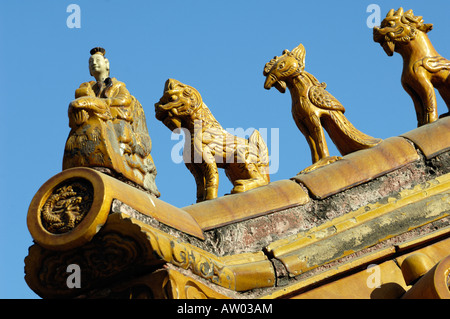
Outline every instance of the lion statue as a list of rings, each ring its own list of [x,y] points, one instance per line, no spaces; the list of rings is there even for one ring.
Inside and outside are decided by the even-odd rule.
[[[436,96],[434,88],[438,90],[450,111],[450,61],[440,56],[434,48],[426,34],[432,29],[433,24],[424,24],[422,16],[414,16],[412,9],[405,12],[402,7],[397,10],[391,9],[379,27],[374,27],[373,32],[374,41],[381,44],[388,56],[392,56],[396,51],[402,56],[404,63],[401,82],[405,90],[411,97],[414,103],[416,113],[419,126],[436,121],[438,118]]]
[[[168,79],[165,84],[163,96],[155,106],[155,117],[161,121],[172,131],[176,132],[182,129],[186,132],[183,154],[185,164],[194,177],[197,185],[197,202],[216,198],[218,193],[219,179],[218,168],[223,168],[227,176],[233,185],[232,193],[244,192],[257,187],[270,183],[268,149],[263,139],[257,130],[252,133],[248,140],[231,134],[222,128],[203,101],[201,96],[196,89],[173,79]]]

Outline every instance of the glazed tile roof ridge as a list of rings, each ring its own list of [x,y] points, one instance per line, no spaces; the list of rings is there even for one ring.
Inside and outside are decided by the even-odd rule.
[[[400,137],[393,137],[386,139],[375,147],[351,153],[345,156],[340,160],[306,174],[297,175],[293,179],[307,187],[313,197],[317,199],[323,199],[342,191],[369,181],[375,178],[400,168],[403,166],[420,159],[419,155],[413,145],[405,139]]]
[[[287,287],[290,293],[296,293],[317,279],[328,280],[329,276],[341,275],[341,271],[315,276],[333,265],[341,265],[348,270],[358,266],[360,254],[370,253],[362,262],[373,262],[374,258],[389,258],[406,239],[418,239],[418,235],[429,234],[433,241],[437,238],[436,231],[442,230],[441,236],[448,237],[450,218],[450,128],[450,117],[387,140],[375,147],[347,155],[343,159],[307,174],[295,176],[292,180],[275,181],[265,186],[243,193],[226,196],[180,209],[160,200],[154,199],[144,192],[102,173],[89,168],[77,168],[65,170],[45,183],[33,200],[29,210],[29,228],[35,242],[26,261],[27,283],[43,295],[74,294],[66,285],[66,276],[59,277],[60,290],[47,287],[40,273],[41,269],[48,269],[46,278],[53,278],[58,274],[53,259],[73,260],[74,256],[84,262],[88,262],[85,252],[93,248],[101,255],[107,244],[116,244],[120,252],[125,243],[134,243],[130,248],[131,258],[116,268],[117,275],[135,267],[170,265],[234,292],[253,293],[255,288],[285,296]],[[60,234],[49,233],[41,224],[41,207],[55,189],[63,182],[76,180],[90,182],[94,189],[92,207],[83,220],[71,231]],[[312,177],[323,178],[323,185],[316,188]],[[98,271],[101,280],[111,280],[110,275]],[[432,145],[426,145],[431,141],[437,141]],[[337,183],[330,183],[330,177]]]
[[[272,182],[267,185],[253,189],[243,193],[228,195],[211,200],[202,202],[181,208],[193,217],[204,231],[245,220],[287,209],[293,207],[306,204],[310,199],[306,191],[296,182],[289,180],[282,180]]]
[[[348,154],[341,160],[306,174],[301,174],[294,177],[292,179],[306,186],[311,192],[314,198],[321,199],[340,192],[346,189],[356,186],[404,166],[419,159],[418,149],[422,152],[426,159],[430,159],[450,149],[450,117],[445,117],[437,121],[412,130],[397,137],[390,137],[378,145],[372,148]]]
[[[420,160],[420,152],[428,160],[450,149],[450,117],[445,117],[437,121],[412,130],[399,136],[388,138],[375,147],[348,154],[340,160],[305,174],[300,174],[288,180],[274,181],[267,185],[243,193],[230,195],[180,208],[193,216],[203,230],[208,230],[252,218],[308,203],[312,199],[321,200],[372,180],[409,164]]]

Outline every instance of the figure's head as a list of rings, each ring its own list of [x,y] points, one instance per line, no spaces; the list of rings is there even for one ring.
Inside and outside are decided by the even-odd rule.
[[[100,76],[105,76],[103,75],[109,76],[110,66],[109,67],[109,62],[107,58],[105,58],[105,49],[100,47],[96,47],[96,48],[91,49],[90,53],[91,55],[89,59],[89,67],[90,75],[95,77],[96,79]]]
[[[427,33],[432,29],[433,25],[431,24],[424,24],[424,19],[420,16],[414,16],[412,9],[405,12],[401,6],[396,12],[392,8],[386,16],[386,18],[381,23],[381,27],[373,27],[373,39],[383,47],[388,56],[392,56],[394,52],[398,50],[401,45],[407,44],[415,38],[418,32],[422,32]]]
[[[274,86],[282,93],[284,93],[286,89],[286,81],[302,73],[304,69],[305,65],[305,50],[302,44],[291,51],[284,50],[281,56],[276,56],[269,62],[265,64],[264,72],[263,73],[266,78],[264,86],[265,89],[269,89]]]
[[[155,117],[166,125],[172,131],[177,128],[186,127],[189,123],[193,122],[197,110],[201,107],[203,102],[200,93],[194,88],[173,79],[168,79],[165,84],[163,96],[161,98],[158,103],[155,103]]]

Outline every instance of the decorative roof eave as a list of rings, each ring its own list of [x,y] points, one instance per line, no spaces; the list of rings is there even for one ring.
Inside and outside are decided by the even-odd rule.
[[[65,250],[78,247],[90,241],[95,234],[99,231],[108,218],[113,200],[117,199],[127,204],[140,212],[174,228],[193,236],[204,239],[203,231],[193,217],[186,212],[116,179],[93,169],[80,167],[64,170],[44,183],[33,198],[28,211],[27,222],[29,230],[34,240],[42,246],[54,250]],[[64,187],[66,182],[77,180],[92,186],[92,204],[79,223],[71,226],[70,231],[62,233],[52,233],[45,225],[44,216],[46,208],[52,197],[57,195],[60,188]]]
[[[25,261],[26,282],[37,293],[42,296],[51,298],[60,297],[70,297],[100,287],[113,278],[129,273],[141,273],[147,269],[161,268],[166,263],[188,271],[197,276],[219,286],[234,291],[246,291],[256,288],[273,287],[275,283],[275,274],[271,262],[263,252],[247,253],[220,257],[199,248],[154,227],[144,223],[123,213],[113,213],[108,218],[104,226],[94,238],[88,243],[79,247],[62,251],[45,249],[38,245],[32,246]],[[76,264],[81,267],[84,279],[80,290],[67,289],[66,277],[61,269],[70,264]],[[105,265],[104,257],[108,257],[108,265]]]
[[[226,250],[220,254],[215,246],[216,235],[224,229],[235,227],[249,230],[281,220],[292,212],[293,220],[317,213],[301,210],[309,205],[319,205],[334,198],[345,190],[359,189],[362,183],[369,183],[378,176],[394,173],[405,167],[422,167],[417,175],[425,175],[423,157],[406,138],[413,140],[421,150],[421,134],[414,132],[401,137],[391,138],[373,148],[348,155],[341,160],[312,172],[294,177],[295,181],[278,181],[245,193],[232,195],[179,209],[95,170],[87,168],[76,168],[63,171],[44,184],[33,199],[28,214],[28,227],[37,245],[32,246],[26,261],[27,282],[44,296],[53,296],[52,289],[38,287],[49,283],[37,283],[45,257],[50,266],[64,254],[69,262],[87,255],[79,252],[97,246],[97,250],[102,252],[103,238],[114,230],[122,236],[139,238],[139,249],[130,249],[141,258],[126,260],[115,270],[116,274],[132,267],[157,267],[164,263],[173,265],[229,290],[242,292],[258,288],[276,289],[278,281],[284,276],[288,280],[372,246],[394,236],[398,237],[429,224],[438,223],[440,228],[448,225],[450,174],[446,166],[437,177],[432,175],[422,176],[421,182],[389,196],[340,214],[325,218],[305,230],[283,228],[278,234],[270,233],[267,239],[252,238],[260,246],[248,246],[237,237],[230,240],[240,248],[235,251]],[[92,204],[82,220],[76,223],[71,219],[72,229],[61,233],[53,233],[46,228],[43,218],[46,203],[55,195],[61,195],[56,189],[66,187],[65,182],[79,182],[85,179],[93,186]],[[340,183],[328,183],[332,190],[322,187],[321,193],[314,193],[312,176],[323,177],[324,171],[331,175],[345,172],[354,177],[345,179],[335,179]],[[450,118],[444,118],[424,129],[416,129],[427,133],[429,138],[439,140],[441,136],[447,137]],[[423,148],[428,155],[448,157],[450,138],[437,143],[444,151],[433,149],[429,151]],[[383,163],[369,168],[370,174],[349,168],[364,165],[369,159],[373,161],[377,159]],[[138,214],[113,211],[114,199],[135,210]],[[314,253],[319,246],[327,253],[332,246],[338,251],[331,256]],[[360,245],[345,246],[345,239],[360,240]],[[379,224],[392,224],[390,230],[378,231]],[[205,212],[212,212],[211,221]],[[411,225],[408,217],[414,217]],[[56,274],[47,274],[51,278]]]

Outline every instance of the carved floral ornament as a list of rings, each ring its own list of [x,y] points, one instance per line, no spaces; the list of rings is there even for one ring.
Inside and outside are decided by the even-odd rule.
[[[75,292],[73,289],[68,288],[66,283],[67,277],[66,267],[61,267],[64,265],[76,264],[82,269],[81,286],[86,289],[93,288],[97,284],[106,278],[114,276],[132,267],[136,264],[142,265],[142,261],[152,252],[145,250],[146,246],[142,244],[142,239],[138,238],[134,238],[115,231],[110,231],[97,235],[96,239],[79,248],[62,252],[58,251],[45,250],[37,245],[31,247],[29,255],[26,260],[26,280],[30,287],[36,291],[54,297],[69,296]]]
[[[184,242],[155,228],[131,218],[124,214],[117,213],[110,216],[106,225],[89,243],[75,249],[64,251],[56,251],[46,250],[36,245],[31,249],[26,261],[27,282],[36,291],[52,294],[56,291],[62,295],[69,295],[75,292],[66,286],[65,281],[68,275],[61,269],[61,265],[78,264],[85,272],[84,276],[87,280],[83,285],[87,290],[101,281],[124,272],[150,267],[163,263],[168,263],[191,272],[196,275],[210,282],[231,290],[240,291],[274,285],[274,274],[270,261],[259,254],[249,259],[240,256],[218,257],[199,248]],[[250,275],[249,269],[254,270]],[[192,290],[189,294],[196,292]]]

